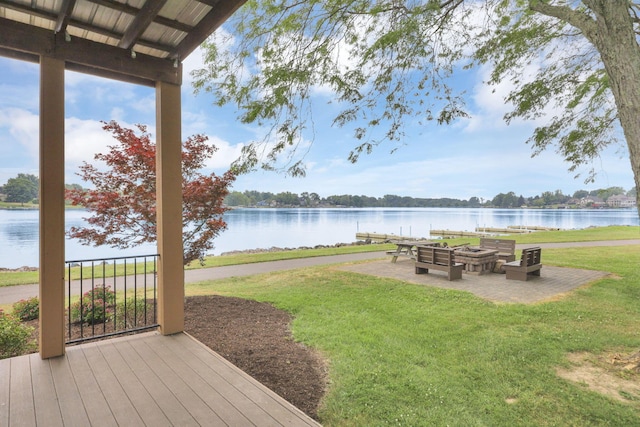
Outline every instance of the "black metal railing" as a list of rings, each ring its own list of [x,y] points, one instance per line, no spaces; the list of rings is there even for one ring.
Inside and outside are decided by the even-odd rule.
[[[65,261],[67,272],[67,334],[66,343],[71,344],[106,337],[149,330],[157,327],[157,298],[156,287],[158,254],[129,257],[117,257],[111,258]]]

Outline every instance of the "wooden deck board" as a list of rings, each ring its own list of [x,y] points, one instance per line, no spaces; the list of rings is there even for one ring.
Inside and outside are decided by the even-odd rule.
[[[193,419],[192,424],[199,425],[210,423],[212,425],[224,425],[223,421],[219,417],[190,386],[191,378],[189,375],[183,377],[173,370],[184,364],[184,361],[176,357],[170,353],[166,357],[162,357],[149,347],[147,342],[143,341],[136,344],[135,348],[131,346],[131,350],[136,351],[142,359],[147,362],[150,369],[175,397],[185,410]]]
[[[50,365],[41,361],[39,354],[32,354],[30,357],[30,363],[33,393],[33,398],[35,409],[36,425],[59,426],[63,426],[60,408]]]
[[[74,380],[72,370],[67,357],[60,357],[46,360],[50,365],[61,414],[62,414],[62,421],[65,426],[86,426],[91,424],[82,402],[81,393],[86,392],[78,389]],[[33,359],[35,364],[37,359]]]
[[[239,413],[249,421],[250,425],[274,425],[274,420],[267,411],[258,405],[225,379],[225,375],[220,371],[227,370],[226,366],[222,366],[216,361],[212,364],[210,358],[204,360],[200,359],[197,353],[187,361],[190,369],[200,377],[206,383],[208,388],[216,388],[222,396],[232,404],[235,411]],[[171,345],[172,350],[176,352],[179,357],[185,357],[186,355],[182,342],[180,345]],[[177,336],[170,338],[174,339],[183,338]],[[200,348],[196,348],[197,352],[200,352]],[[191,339],[185,336],[186,339]],[[191,352],[195,351],[190,349]]]
[[[118,377],[131,378],[136,378],[123,361],[118,359],[120,354],[114,351],[108,360],[96,343],[92,343],[68,349],[67,353],[80,349],[91,367],[93,375],[100,386],[102,392],[116,421],[119,425],[134,424],[142,425],[141,411],[148,410],[156,410],[161,414],[158,408],[151,405],[152,401],[145,399],[148,395],[142,385],[133,381],[128,387],[122,384]],[[117,365],[117,376],[113,370],[112,365]],[[169,425],[167,421],[164,425]]]
[[[118,352],[122,358],[118,365],[125,364],[130,368],[130,376],[118,378],[120,382],[132,381],[139,381],[143,386],[146,394],[154,400],[157,406],[168,420],[170,425],[181,425],[188,426],[197,424],[194,419],[170,389],[166,387],[149,366],[124,340],[119,342],[107,345],[100,344],[102,351],[107,351]],[[107,360],[115,360],[117,359],[107,356],[107,352],[104,353]],[[119,371],[119,366],[113,366],[114,372]],[[150,360],[149,363],[155,363],[155,360]],[[137,341],[135,345],[140,345]]]
[[[0,360],[0,426],[9,426],[9,413],[10,407],[9,403],[10,391],[10,381],[11,363],[11,359]]]
[[[222,423],[228,425],[254,425],[249,419],[228,400],[226,384],[224,384],[220,381],[214,383],[215,387],[203,377],[195,370],[186,363],[172,364],[172,366],[176,374],[183,378],[188,378],[188,384],[220,418]],[[160,357],[166,360],[184,360],[184,354],[180,351],[173,351],[173,346],[168,346],[165,341],[155,340],[147,340],[146,343],[156,351]],[[268,415],[262,411],[262,415]]]
[[[9,399],[11,404],[9,416],[10,420],[17,419],[23,419],[26,421],[21,425],[28,426],[36,426],[34,405],[31,403],[33,399],[31,391],[32,388],[31,383],[30,364],[29,357],[12,359],[10,378],[10,394]],[[27,375],[22,375],[22,373],[27,373]]]
[[[206,347],[184,333],[166,337],[155,333],[147,333],[70,347],[64,357],[43,360],[36,354],[0,360],[0,426],[59,425],[95,425],[99,426],[124,425],[183,426],[192,425],[265,426],[320,426],[316,422]]]
[[[184,334],[178,334],[169,338],[176,340],[181,344],[173,348],[187,347],[187,342],[191,341],[197,345],[191,348],[192,353],[207,364],[212,364],[212,357],[215,362],[215,372],[240,391],[248,401],[253,402],[259,408],[268,408],[268,416],[274,419],[276,425],[318,425],[317,423],[271,390],[267,389],[249,375],[236,375],[237,368],[225,359],[194,339]],[[265,418],[259,419],[259,425],[270,425]],[[194,363],[194,357],[188,359],[189,363]]]
[[[67,358],[71,367],[71,371],[78,390],[82,390],[80,397],[85,410],[89,419],[94,420],[99,420],[101,426],[117,426],[118,424],[114,416],[98,382],[81,348],[71,348],[67,353]]]

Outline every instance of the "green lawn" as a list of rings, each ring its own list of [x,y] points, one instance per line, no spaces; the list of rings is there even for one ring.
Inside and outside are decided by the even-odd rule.
[[[317,267],[257,276],[207,282],[188,286],[188,294],[222,294],[267,301],[295,316],[292,328],[295,339],[322,352],[329,361],[330,386],[320,413],[322,424],[328,426],[381,426],[385,425],[436,426],[566,426],[623,426],[640,425],[640,397],[622,393],[628,400],[622,403],[588,390],[586,386],[560,379],[555,372],[557,366],[570,367],[566,354],[573,352],[590,352],[596,357],[612,352],[631,353],[640,348],[640,333],[637,326],[640,313],[640,246],[602,248],[548,249],[543,252],[543,263],[572,267],[586,267],[613,272],[614,276],[575,291],[559,301],[531,305],[490,303],[465,292],[440,289],[340,271],[330,267]],[[637,374],[626,375],[638,380]]]

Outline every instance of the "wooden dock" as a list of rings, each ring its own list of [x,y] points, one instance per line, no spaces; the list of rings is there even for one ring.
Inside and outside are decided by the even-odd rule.
[[[438,229],[434,229],[429,231],[432,236],[450,237],[482,237],[492,235],[492,233],[489,233],[466,231],[446,230]]]
[[[427,241],[429,239],[422,237],[417,238],[409,236],[403,236],[392,234],[371,233],[365,232],[357,232],[356,235],[356,240],[364,241],[368,240],[379,243],[388,241],[409,240],[423,240]]]
[[[430,230],[430,236],[436,236],[446,238],[469,237],[483,237],[500,235],[525,234],[537,231],[558,231],[560,228],[536,226],[514,225],[510,225],[502,228],[496,227],[475,227],[475,231],[466,231],[442,229],[436,229]],[[389,234],[358,232],[355,239],[363,241],[369,240],[377,243],[389,241],[405,240],[409,239],[414,240],[430,240],[427,238],[421,237],[419,238]]]
[[[514,228],[506,227],[508,228],[485,227],[477,227],[474,229],[478,232],[498,234],[525,234],[533,231],[528,229]]]
[[[510,225],[506,228],[513,229],[520,229],[532,231],[560,231],[561,229],[562,228],[554,227],[535,226],[519,225]]]

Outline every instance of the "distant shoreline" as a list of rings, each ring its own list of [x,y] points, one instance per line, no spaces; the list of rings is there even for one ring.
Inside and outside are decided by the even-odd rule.
[[[502,209],[523,210],[527,209],[532,210],[542,210],[546,209],[551,210],[584,210],[633,210],[637,207],[612,207],[608,206],[602,207],[583,207],[575,206],[567,207],[561,206],[521,207],[505,208],[489,206],[470,207],[458,206],[440,206],[418,207],[393,206],[379,207],[334,206],[329,205],[311,206],[297,206],[292,205],[288,206],[279,206],[275,207],[267,206],[229,206],[228,210],[245,209],[254,209],[258,210],[273,209],[306,209],[310,210],[321,209],[343,209],[347,210],[356,209]],[[34,205],[30,206],[0,206],[0,211],[4,210],[9,211],[36,211],[40,209],[39,205]],[[80,206],[65,205],[65,209],[76,210],[82,210],[87,208]]]

